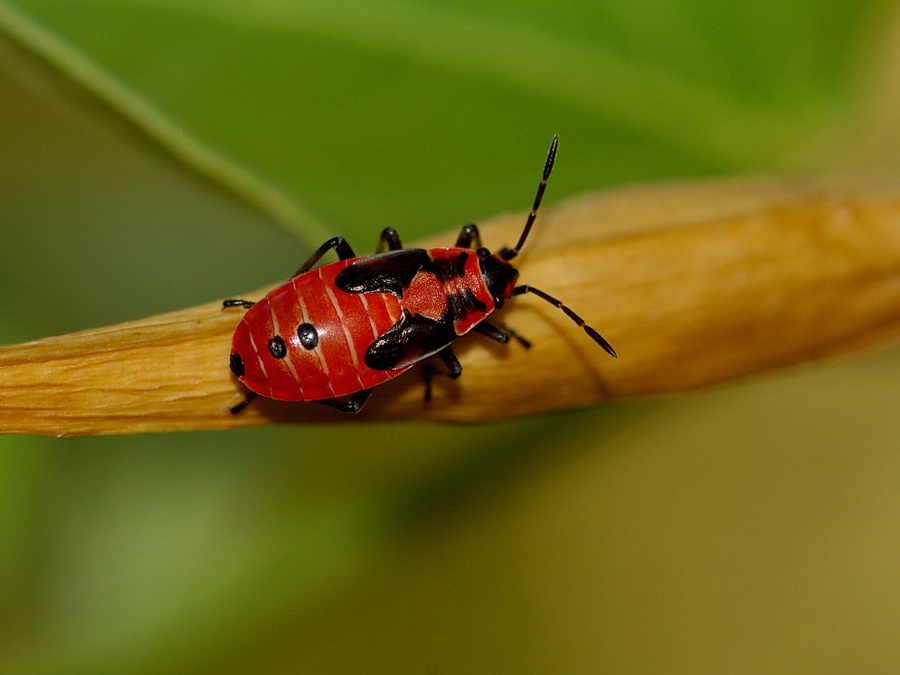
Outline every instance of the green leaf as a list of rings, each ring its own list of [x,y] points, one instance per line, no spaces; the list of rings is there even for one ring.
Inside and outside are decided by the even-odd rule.
[[[238,165],[216,154],[160,114],[144,100],[63,42],[7,6],[0,5],[0,36],[5,59],[5,70],[22,86],[33,91],[52,92],[57,106],[74,108],[90,118],[90,123],[123,131],[134,141],[146,144],[150,150],[164,154],[167,160],[180,164],[202,179],[259,209],[267,215],[301,233],[305,231],[322,236],[315,221],[282,195]]]

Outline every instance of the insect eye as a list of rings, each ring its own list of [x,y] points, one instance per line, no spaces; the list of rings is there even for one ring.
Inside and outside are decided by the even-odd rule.
[[[312,350],[318,345],[319,337],[315,327],[308,323],[305,323],[298,326],[297,331],[298,337],[302,346],[308,350]]]
[[[268,348],[272,357],[276,359],[281,359],[285,357],[287,353],[287,348],[282,336],[277,335],[268,341]]]

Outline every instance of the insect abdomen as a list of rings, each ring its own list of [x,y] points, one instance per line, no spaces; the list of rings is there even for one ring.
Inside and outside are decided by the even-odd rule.
[[[375,371],[365,365],[365,352],[371,342],[400,319],[402,311],[396,298],[389,294],[352,294],[335,287],[334,277],[353,261],[348,260],[323,267],[295,278],[272,292],[248,311],[234,336],[232,351],[240,355],[244,374],[239,377],[251,391],[273,399],[313,401],[344,396],[382,383],[403,371]]]

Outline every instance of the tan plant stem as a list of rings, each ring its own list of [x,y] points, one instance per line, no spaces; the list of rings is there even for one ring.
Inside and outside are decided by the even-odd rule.
[[[690,389],[895,340],[900,334],[900,188],[894,185],[816,180],[730,180],[636,187],[588,195],[544,207],[531,240],[517,261],[522,280],[563,300],[605,336],[620,354],[614,361],[556,308],[532,296],[515,297],[497,318],[534,342],[530,350],[514,342],[503,346],[473,334],[455,343],[464,371],[459,381],[435,378],[433,400],[424,403],[422,381],[412,371],[378,389],[360,415],[345,415],[319,405],[258,400],[236,416],[226,408],[243,397],[228,368],[231,335],[243,312],[237,309],[223,311],[219,301],[134,322],[0,348],[0,432],[70,435],[224,428],[280,422],[358,422],[364,419],[476,422]],[[481,226],[484,243],[495,250],[516,241],[525,215],[502,215]],[[456,232],[420,244],[426,246],[451,245]],[[254,300],[268,288],[242,296]]]

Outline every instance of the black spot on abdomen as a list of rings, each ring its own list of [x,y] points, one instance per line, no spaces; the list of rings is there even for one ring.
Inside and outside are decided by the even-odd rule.
[[[276,359],[283,359],[287,354],[287,347],[282,337],[277,335],[268,341],[268,349],[271,356]]]
[[[319,339],[318,333],[314,326],[308,323],[303,323],[298,326],[297,331],[298,337],[302,346],[308,350],[312,350],[318,345]]]

